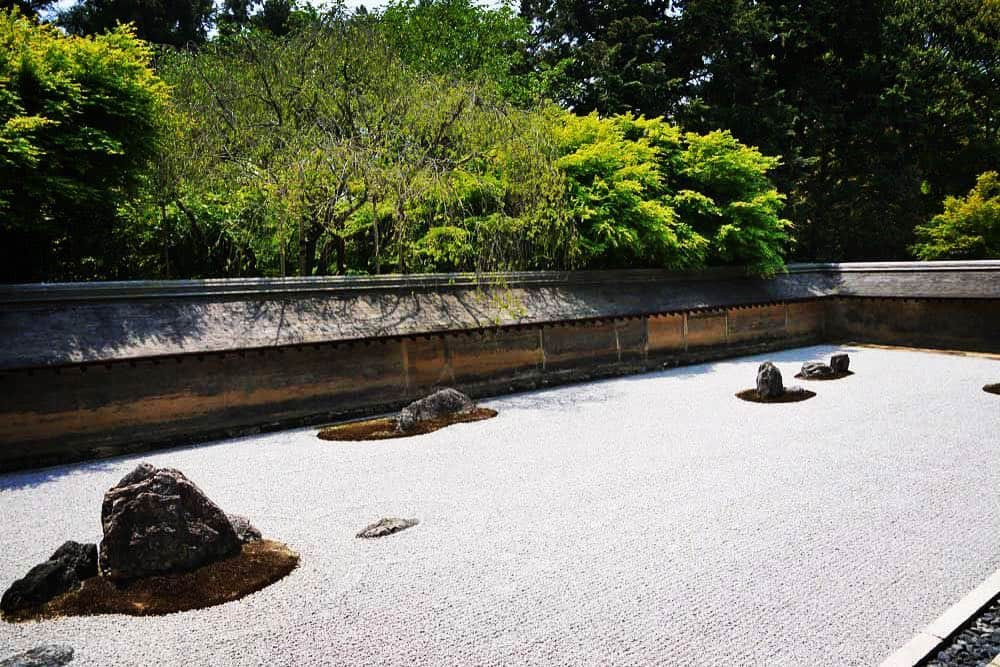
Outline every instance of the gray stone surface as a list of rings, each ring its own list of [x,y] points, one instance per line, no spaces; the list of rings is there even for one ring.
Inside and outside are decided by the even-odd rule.
[[[781,374],[776,365],[769,361],[767,361],[759,365],[757,372],[756,385],[759,396],[763,398],[775,398],[780,396],[785,392]]]
[[[800,371],[800,376],[807,378],[822,378],[834,376],[834,370],[829,366],[820,362],[811,361],[803,364]]]
[[[969,626],[962,631],[933,656],[928,663],[928,667],[981,667],[1000,654],[1000,601],[996,601],[978,614]]]
[[[810,359],[827,359],[839,346],[821,346],[502,397],[483,405],[500,411],[495,419],[453,426],[422,437],[329,445],[311,428],[240,438],[153,454],[0,476],[0,586],[21,575],[68,535],[94,542],[101,534],[94,512],[105,490],[141,460],[186,471],[220,506],[244,512],[266,536],[281,540],[301,554],[301,564],[289,577],[239,601],[203,610],[150,618],[107,616],[60,619],[56,622],[0,625],[0,656],[54,640],[77,648],[76,665],[195,665],[316,667],[330,665],[633,665],[835,667],[876,665],[1000,567],[1000,459],[998,398],[980,390],[1000,367],[995,359],[865,348],[848,348],[858,373],[848,382],[826,382],[815,398],[801,403],[763,406],[734,398],[766,357],[791,371]],[[422,519],[419,528],[373,542],[354,538],[364,521],[387,512]]]
[[[60,667],[69,663],[73,660],[74,654],[73,648],[67,645],[51,644],[44,644],[4,659],[0,659],[0,667]]]
[[[831,356],[829,364],[833,371],[839,373],[848,372],[850,365],[850,358],[848,354],[844,353],[839,353]]]
[[[420,422],[470,412],[475,409],[476,405],[468,396],[452,388],[442,388],[425,397],[413,402],[401,410],[397,422],[397,430],[404,433],[413,430]]]
[[[386,536],[420,524],[418,519],[384,518],[371,524],[356,534],[357,538],[376,538]]]
[[[13,582],[0,599],[0,610],[10,613],[41,605],[61,594],[77,588],[83,580],[97,574],[97,552],[95,544],[82,544],[72,541],[67,541],[61,546],[45,561],[31,568],[25,576]]]
[[[240,515],[228,514],[227,516],[236,534],[238,540],[244,544],[260,540],[262,536],[261,532],[255,527],[251,523],[248,518]]]
[[[101,511],[101,519],[104,535],[99,548],[100,571],[103,576],[118,580],[127,580],[167,572],[189,570],[240,551],[240,541],[227,515],[179,470],[168,468],[159,468],[143,462],[105,493]]]

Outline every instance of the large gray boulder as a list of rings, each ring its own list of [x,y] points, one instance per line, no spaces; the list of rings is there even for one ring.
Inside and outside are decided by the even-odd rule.
[[[756,384],[758,395],[762,398],[776,398],[784,394],[784,388],[781,374],[778,368],[772,362],[768,361],[761,364],[758,369]]]
[[[142,464],[105,493],[102,509],[103,538],[99,550],[99,567],[102,575],[114,580],[124,581],[162,573],[192,570],[206,563],[240,552],[241,541],[226,514],[178,470],[167,468],[158,469],[149,464]]]
[[[849,370],[850,360],[849,355],[845,353],[831,355],[830,366],[835,373],[845,373]]]
[[[97,549],[95,544],[82,544],[68,540],[46,561],[35,566],[22,578],[14,582],[0,599],[0,611],[10,614],[39,606],[64,593],[78,588],[83,580],[97,575]]]
[[[475,403],[467,396],[453,388],[444,388],[410,404],[401,410],[397,422],[397,430],[404,433],[414,430],[420,422],[461,414],[473,411],[476,407]]]
[[[0,667],[60,667],[69,663],[73,660],[74,654],[73,648],[67,645],[51,644],[45,644],[0,660]]]
[[[820,362],[805,362],[800,371],[800,376],[804,378],[826,378],[834,376],[834,370],[829,366]]]

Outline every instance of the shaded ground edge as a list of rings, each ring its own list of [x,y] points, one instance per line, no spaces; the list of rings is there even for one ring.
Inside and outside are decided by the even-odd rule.
[[[816,396],[816,393],[805,389],[795,389],[791,388],[787,389],[785,393],[778,397],[774,398],[761,398],[756,389],[751,388],[735,393],[736,397],[749,402],[769,404],[787,403],[791,403],[804,401]]]
[[[418,422],[416,428],[404,433],[396,431],[396,420],[391,417],[385,417],[349,422],[321,429],[317,435],[321,439],[331,441],[355,441],[378,440],[410,437],[433,432],[452,424],[479,421],[496,417],[497,411],[487,408],[477,408],[472,411],[437,419]]]
[[[12,615],[3,615],[3,621],[18,622],[72,616],[86,616],[108,614],[122,614],[136,616],[160,615],[209,607],[240,599],[273,584],[291,573],[298,565],[299,555],[282,543],[269,539],[244,544],[239,554],[200,567],[190,572],[149,577],[119,586],[100,576],[88,578],[79,589],[65,593],[39,607]]]
[[[915,635],[911,639],[880,663],[880,667],[919,667],[926,664],[957,635],[974,622],[981,612],[1000,597],[1000,569],[989,577],[955,604],[950,607],[934,621]]]

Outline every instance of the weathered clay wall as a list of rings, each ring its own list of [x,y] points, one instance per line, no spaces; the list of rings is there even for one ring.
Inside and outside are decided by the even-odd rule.
[[[206,281],[122,284],[0,286],[0,470],[45,465],[282,426],[311,423],[392,410],[437,386],[450,385],[481,396],[821,342],[864,342],[1000,352],[1000,262],[800,265],[773,280],[748,279],[731,270],[686,276],[641,271],[576,274],[511,274],[486,291],[472,278],[439,276],[409,278]]]
[[[337,343],[274,347],[240,352],[209,353],[6,371],[0,380],[11,391],[3,398],[0,425],[0,470],[95,457],[271,427],[317,422],[393,409],[437,386],[450,385],[481,396],[811,343],[823,339],[824,309],[820,302],[807,302],[511,327]]]
[[[852,340],[868,343],[1000,353],[1000,299],[927,299],[843,297],[826,300],[829,336],[836,340]]]

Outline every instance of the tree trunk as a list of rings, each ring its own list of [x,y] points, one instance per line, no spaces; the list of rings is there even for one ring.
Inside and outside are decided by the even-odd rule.
[[[338,267],[337,271],[339,275],[346,275],[346,239],[342,236],[338,235],[335,239],[337,255],[337,265]]]

